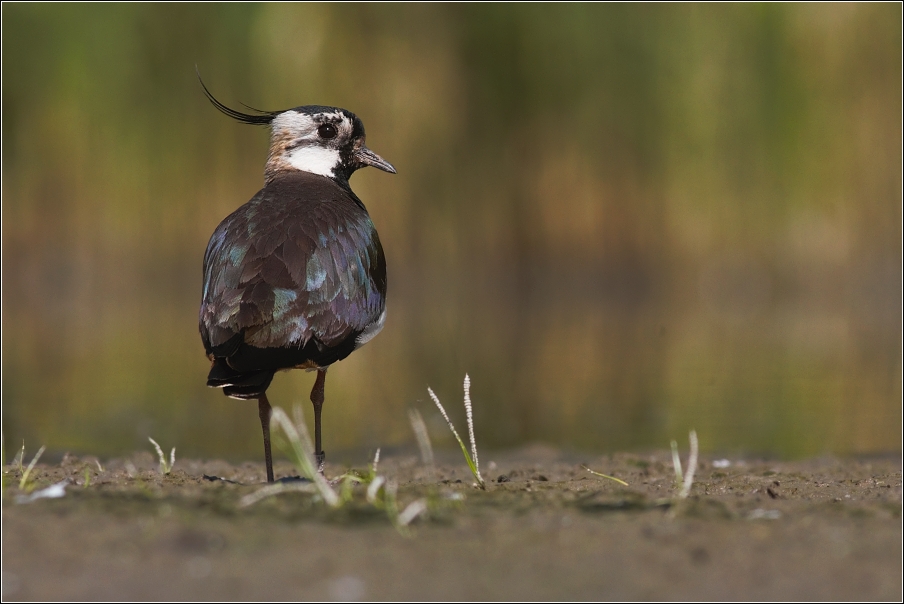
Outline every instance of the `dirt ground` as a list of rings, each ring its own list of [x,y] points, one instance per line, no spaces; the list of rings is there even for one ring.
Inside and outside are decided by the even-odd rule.
[[[3,600],[435,600],[902,600],[902,469],[900,457],[792,462],[702,459],[690,497],[678,501],[670,453],[579,456],[537,446],[488,456],[481,466],[489,488],[479,491],[461,457],[446,456],[433,472],[410,453],[384,453],[377,473],[398,483],[399,508],[420,498],[429,508],[406,529],[396,529],[385,511],[367,503],[363,484],[354,488],[346,505],[333,511],[312,493],[285,493],[242,507],[241,498],[262,489],[263,464],[178,460],[170,475],[161,476],[156,460],[146,453],[98,465],[93,458],[65,457],[60,464],[36,466],[32,492],[68,478],[64,497],[22,503],[18,466],[6,466],[3,505]],[[628,487],[589,473],[581,465],[628,481]],[[297,474],[287,462],[277,463],[277,477]],[[336,477],[349,468],[327,463],[326,477]],[[366,456],[361,455],[360,473],[367,472]],[[205,474],[241,483],[205,479]]]

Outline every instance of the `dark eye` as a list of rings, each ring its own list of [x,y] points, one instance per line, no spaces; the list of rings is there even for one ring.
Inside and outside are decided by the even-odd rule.
[[[319,136],[323,139],[331,139],[337,136],[337,129],[331,124],[324,124],[318,127],[318,132]]]

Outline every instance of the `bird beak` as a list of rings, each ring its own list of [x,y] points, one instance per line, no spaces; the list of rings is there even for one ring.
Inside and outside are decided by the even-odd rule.
[[[365,146],[363,146],[355,152],[354,156],[358,161],[365,165],[374,167],[393,174],[397,173],[395,169],[391,164],[369,149]]]

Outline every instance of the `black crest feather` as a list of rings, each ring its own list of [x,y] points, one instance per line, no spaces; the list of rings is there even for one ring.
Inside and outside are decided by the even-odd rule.
[[[196,66],[196,74],[204,92],[209,101],[222,113],[242,123],[253,125],[269,125],[276,116],[283,112],[281,111],[266,111],[258,109],[242,104],[247,108],[258,113],[257,115],[247,114],[231,108],[225,105],[213,96],[204,83]]]

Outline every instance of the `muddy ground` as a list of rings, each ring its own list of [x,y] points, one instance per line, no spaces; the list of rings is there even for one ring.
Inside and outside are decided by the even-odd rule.
[[[7,466],[3,505],[3,600],[348,600],[363,599],[520,600],[617,599],[640,600],[902,600],[902,470],[900,457],[851,460],[824,459],[796,462],[702,459],[690,497],[677,501],[670,453],[583,456],[535,447],[487,457],[482,468],[490,483],[486,492],[477,489],[461,457],[446,456],[433,473],[412,454],[384,452],[378,473],[399,483],[399,507],[423,498],[430,508],[406,529],[395,528],[385,512],[367,502],[364,485],[353,489],[349,503],[334,511],[309,493],[285,493],[242,507],[242,498],[261,489],[263,464],[178,460],[170,475],[161,476],[156,460],[146,453],[97,464],[93,458],[65,457],[60,464],[36,466],[29,481],[33,492],[68,477],[65,497],[21,503],[18,466]],[[585,471],[581,464],[629,482],[627,487]],[[277,477],[297,474],[287,462],[277,463]],[[349,468],[327,463],[326,475],[334,478]],[[360,474],[367,472],[366,456],[361,455]],[[205,474],[244,484],[204,479]]]

